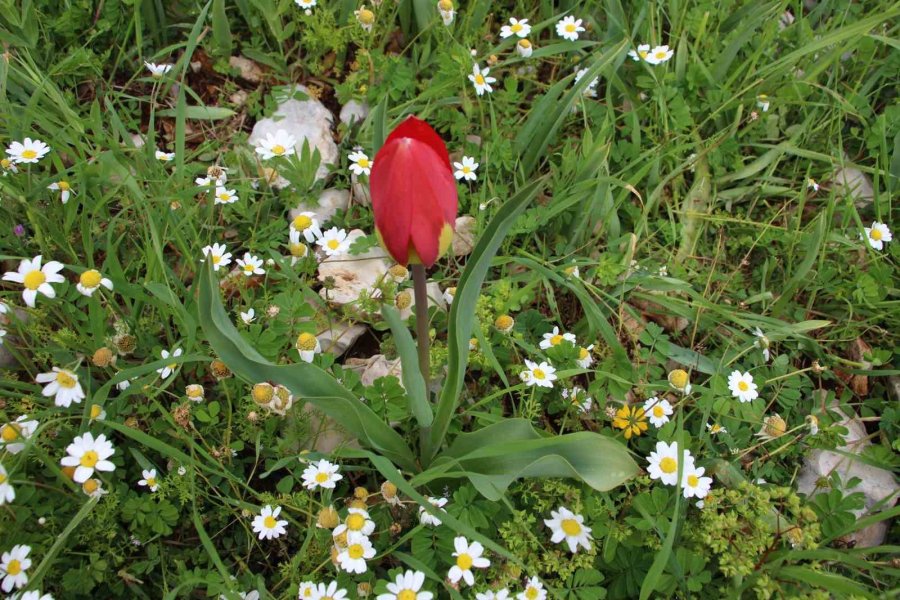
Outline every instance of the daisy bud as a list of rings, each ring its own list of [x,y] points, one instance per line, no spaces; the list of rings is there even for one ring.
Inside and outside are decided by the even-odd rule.
[[[201,402],[204,398],[204,389],[202,385],[196,384],[188,384],[185,391],[188,399],[195,402]]]
[[[305,332],[299,334],[296,344],[296,348],[301,351],[314,351],[317,344],[317,339],[315,335]]]
[[[102,483],[97,479],[87,479],[82,485],[82,489],[85,494],[89,496],[92,496],[98,492]]]
[[[362,28],[367,31],[370,31],[374,23],[375,19],[375,14],[370,9],[362,8],[354,12],[355,13],[358,21]]]
[[[121,355],[127,355],[132,353],[136,348],[137,341],[134,335],[127,334],[116,335],[112,340],[118,354]]]
[[[360,582],[357,587],[357,593],[358,597],[363,598],[368,597],[372,591],[372,587],[370,583],[366,582]],[[407,590],[403,590],[399,593],[403,593]]]
[[[135,429],[139,429],[139,421],[136,417],[133,416],[126,418],[125,423],[124,421],[125,426],[131,428]]]
[[[274,397],[269,405],[269,406],[276,414],[283,415],[290,409],[293,403],[293,396],[287,388],[281,385],[277,385],[274,390]]]
[[[685,394],[690,393],[691,385],[690,387],[689,376],[687,372],[681,369],[675,369],[668,374],[668,380],[671,386],[677,390]]]
[[[247,415],[247,420],[252,423],[255,423],[259,418],[259,414],[255,411],[250,411]]]
[[[389,254],[400,264],[421,263],[430,268],[451,246],[458,206],[457,187],[446,146],[441,138],[428,124],[411,115],[390,134],[376,156],[371,170],[370,187],[377,235]]]
[[[226,366],[224,362],[218,359],[214,359],[210,364],[210,370],[213,375],[216,379],[221,380],[230,377],[232,373],[231,373],[230,369]]]
[[[397,489],[396,485],[386,480],[381,486],[380,490],[382,495],[384,499],[390,501],[397,498]]]
[[[269,318],[275,318],[280,312],[280,307],[279,307],[275,305],[271,305],[266,309],[266,313]],[[304,254],[305,256],[305,251]]]
[[[395,305],[397,309],[402,310],[410,307],[412,303],[412,296],[409,291],[401,291],[396,295],[395,300]]]
[[[337,510],[331,505],[320,510],[317,517],[317,526],[320,528],[333,529],[339,525],[340,519]]]
[[[388,272],[392,279],[397,283],[401,283],[409,278],[409,271],[405,266],[397,264],[391,267]]]
[[[524,58],[527,58],[531,56],[533,52],[533,46],[529,40],[525,39],[521,39],[517,41],[516,50],[518,55]]]
[[[98,348],[93,355],[91,360],[94,365],[100,368],[104,368],[115,364],[116,357],[111,350],[105,347]]]
[[[76,468],[74,467],[63,467],[62,466],[61,471],[68,479],[73,480]]]
[[[363,487],[359,486],[354,489],[354,498],[365,501],[369,495],[368,491]]]
[[[349,504],[349,508],[355,508],[363,510],[366,510],[368,507],[365,501],[358,499],[353,499]]]
[[[345,548],[347,545],[347,532],[346,530],[333,536],[333,541],[336,547],[341,548]]]
[[[268,405],[272,400],[274,396],[274,387],[270,384],[265,382],[256,384],[252,387],[251,395],[255,403],[262,406]]]
[[[515,323],[514,320],[510,315],[505,314],[498,316],[495,320],[494,325],[496,329],[502,333],[507,333],[513,329]]]

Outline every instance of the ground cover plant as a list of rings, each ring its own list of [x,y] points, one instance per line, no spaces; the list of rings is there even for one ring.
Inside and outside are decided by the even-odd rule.
[[[878,598],[897,593],[898,487],[897,244],[891,239],[900,160],[897,2],[566,2],[250,0],[95,2],[5,2],[0,15],[0,144],[0,591],[10,598],[275,598],[421,600],[436,598]]]

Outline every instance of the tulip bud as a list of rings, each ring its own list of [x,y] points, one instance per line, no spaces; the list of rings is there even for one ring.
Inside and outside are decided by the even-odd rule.
[[[377,235],[389,254],[400,264],[420,263],[429,268],[451,246],[458,205],[457,188],[446,147],[442,139],[428,124],[411,115],[388,136],[375,158],[370,177],[370,188]]]

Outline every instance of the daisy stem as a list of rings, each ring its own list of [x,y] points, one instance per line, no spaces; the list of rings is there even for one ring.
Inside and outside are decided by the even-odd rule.
[[[429,358],[430,354],[428,328],[428,300],[426,286],[426,275],[424,265],[420,264],[412,264],[412,270],[414,285],[417,343],[420,370],[425,384],[426,394],[429,387],[429,379],[430,369]]]

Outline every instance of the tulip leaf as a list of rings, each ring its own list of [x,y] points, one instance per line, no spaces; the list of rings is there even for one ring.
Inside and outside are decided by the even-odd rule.
[[[618,441],[596,433],[586,431],[557,436],[549,436],[535,430],[529,421],[517,418],[504,420],[471,433],[460,434],[448,448],[434,462],[431,469],[417,477],[417,481],[463,476],[469,479],[482,495],[493,502],[501,499],[509,485],[517,479],[525,477],[562,477],[579,479],[597,491],[607,491],[617,486],[638,473],[639,469],[626,448]]]
[[[315,365],[304,363],[277,366],[266,360],[242,338],[225,311],[218,293],[218,286],[211,265],[207,263],[199,278],[199,302],[200,324],[212,348],[222,361],[237,375],[253,383],[267,381],[284,385],[298,398],[308,402],[336,421],[363,444],[375,450],[403,468],[415,470],[415,462],[411,451],[404,439],[358,398],[342,386],[330,375]]]
[[[410,412],[414,416],[420,427],[430,427],[433,420],[433,413],[431,405],[428,399],[425,383],[420,370],[416,344],[413,339],[408,329],[401,320],[399,312],[393,306],[382,305],[382,314],[390,327],[400,356],[402,367],[402,378],[408,399]]]
[[[463,381],[468,360],[469,346],[476,310],[476,306],[484,279],[495,255],[508,231],[517,218],[546,182],[546,177],[541,177],[523,187],[503,205],[481,235],[460,278],[451,308],[448,324],[448,361],[447,374],[439,400],[428,449],[423,450],[425,464],[439,451],[458,403],[458,398],[463,386]]]

